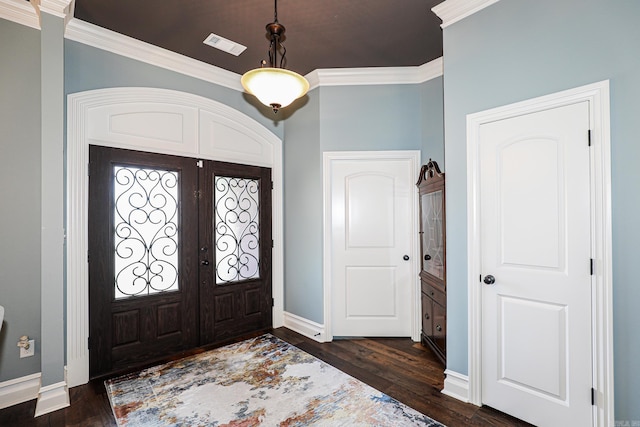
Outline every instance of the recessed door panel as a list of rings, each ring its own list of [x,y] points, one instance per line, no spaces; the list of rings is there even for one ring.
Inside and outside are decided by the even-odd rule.
[[[386,267],[347,267],[345,283],[346,318],[351,319],[371,317],[393,317],[398,315],[396,298],[397,292],[396,273],[394,268]]]
[[[345,179],[347,230],[347,248],[389,248],[394,246],[394,208],[393,204],[395,187],[393,177],[372,173],[370,174],[356,174]]]
[[[525,138],[511,141],[497,148],[498,166],[496,181],[497,188],[500,193],[497,207],[499,218],[498,222],[501,247],[499,249],[503,264],[533,268],[561,269],[564,264],[564,253],[566,237],[565,193],[566,184],[561,166],[564,149],[562,141],[552,138]],[[523,227],[522,218],[526,218],[527,224]]]
[[[566,385],[568,361],[567,344],[568,337],[567,326],[567,306],[500,295],[498,299],[500,332],[499,336],[500,362],[499,381],[509,387],[539,394],[562,401],[566,401]],[[531,346],[532,342],[542,343],[538,346]],[[535,360],[536,364],[531,364],[530,360]]]

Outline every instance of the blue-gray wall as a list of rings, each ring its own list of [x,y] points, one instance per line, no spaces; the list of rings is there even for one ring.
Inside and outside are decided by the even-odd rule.
[[[437,162],[443,173],[445,164],[444,153],[444,110],[443,77],[441,76],[420,84],[421,113],[422,135],[422,164],[426,164],[431,159]]]
[[[443,157],[443,123],[442,78],[438,77],[418,85],[327,86],[312,91],[305,106],[287,119],[284,146],[285,208],[285,310],[320,324],[324,323],[323,306],[323,180],[322,171],[323,153],[329,151],[355,151],[422,150],[423,157],[430,156],[441,161]]]
[[[637,223],[637,213],[640,209],[640,147],[637,123],[640,116],[640,35],[640,2],[633,0],[503,0],[446,28],[444,32],[444,81],[447,191],[448,369],[467,374],[467,292],[466,121],[467,114],[607,79],[611,85],[611,105],[613,252],[615,414],[617,420],[640,422],[640,362],[640,330],[638,326],[638,306],[640,302],[640,288],[634,266],[637,261],[640,228]]]
[[[40,171],[41,151],[41,125],[40,100],[41,94],[40,71],[40,31],[0,19],[0,195],[2,199],[0,207],[0,304],[6,308],[5,317],[0,335],[0,382],[40,372],[41,368],[41,320],[40,253],[41,175]],[[36,353],[34,357],[20,359],[16,344],[20,335],[28,335],[36,340]]]

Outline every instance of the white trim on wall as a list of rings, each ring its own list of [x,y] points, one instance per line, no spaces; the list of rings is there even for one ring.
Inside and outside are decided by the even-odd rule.
[[[500,0],[447,0],[433,7],[432,10],[443,22],[440,27],[444,28],[469,16],[499,1]]]
[[[0,0],[0,18],[2,18],[16,23],[40,30],[40,22],[38,14],[33,5],[29,2],[21,0]]]
[[[321,343],[326,342],[325,335],[325,326],[302,317],[285,311],[284,314],[284,326],[291,330],[307,337]]]
[[[323,157],[323,295],[324,341],[333,341],[332,320],[332,254],[331,249],[332,245],[331,200],[331,168],[333,160],[361,160],[396,159],[409,160],[413,169],[412,176],[417,176],[420,159],[420,150],[392,150],[388,151],[346,151],[324,152]],[[421,321],[421,295],[418,266],[416,264],[416,269],[411,286],[411,339],[416,342],[420,341]],[[418,238],[419,220],[418,216],[419,208],[418,192],[416,188],[411,217],[411,226],[414,231],[412,241],[410,242],[411,260],[419,259]]]
[[[468,376],[448,369],[446,369],[444,373],[445,374],[444,387],[441,393],[465,402],[469,402],[469,380]]]
[[[591,154],[592,233],[596,264],[592,311],[593,315],[593,352],[594,386],[596,390],[596,426],[614,425],[613,331],[612,268],[611,168],[610,151],[610,123],[609,80],[597,83],[473,114],[467,115],[467,168],[468,172],[467,191],[468,293],[468,322],[469,402],[480,406],[482,402],[482,389],[481,332],[482,308],[481,288],[478,284],[480,269],[479,170],[478,157],[479,131],[482,124],[588,100],[590,111],[592,155]]]
[[[138,40],[77,19],[71,19],[66,28],[65,38],[130,58],[196,78],[235,90],[244,91],[240,83],[240,75],[159,47]],[[420,66],[406,67],[378,67],[364,68],[322,69],[313,71],[306,76],[310,83],[310,90],[321,86],[364,85],[418,84],[443,75],[443,62],[441,57]]]
[[[107,51],[116,54],[160,67],[222,86],[239,91],[243,91],[238,74],[223,69],[147,43],[75,18],[68,23],[65,33],[65,38]]]
[[[88,246],[88,174],[89,144],[100,145],[177,155],[271,167],[273,184],[272,203],[273,264],[272,271],[274,305],[273,310],[273,327],[283,326],[284,296],[282,191],[283,187],[282,162],[282,141],[258,122],[242,113],[216,101],[195,95],[166,89],[133,87],[94,90],[69,95],[67,105],[67,234],[67,378],[70,387],[86,383],[89,378],[89,356],[87,341],[89,335],[87,250]],[[153,106],[153,113],[163,112],[163,107],[174,115],[177,107],[197,111],[192,115],[185,114],[185,123],[196,130],[197,144],[177,144],[173,142],[157,141],[152,146],[146,143],[148,138],[124,142],[117,139],[119,134],[111,136],[98,125],[109,117],[124,110],[134,112]],[[210,140],[203,141],[205,130],[213,127],[216,134],[233,135],[238,145],[252,148],[263,147],[264,157],[260,158],[253,153],[246,154],[242,151],[221,150],[215,142]]]
[[[420,66],[410,67],[388,67],[364,68],[320,69],[313,71],[306,76],[310,83],[310,89],[321,86],[340,86],[347,85],[351,86],[366,85],[418,84],[439,77],[443,75],[443,63],[442,56]]]
[[[18,404],[32,400],[37,398],[40,389],[41,379],[41,373],[37,373],[29,375],[6,381],[0,383],[0,409],[6,408]]]

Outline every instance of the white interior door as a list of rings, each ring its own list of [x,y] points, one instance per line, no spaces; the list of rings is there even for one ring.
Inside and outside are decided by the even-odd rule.
[[[410,158],[394,159],[333,159],[330,166],[331,288],[332,332],[334,336],[411,336],[412,302],[412,288],[417,276],[412,255],[413,229],[416,190],[413,181],[415,173],[415,160]]]
[[[588,101],[483,124],[480,128],[480,222],[482,289],[482,403],[510,414],[539,426],[592,426],[592,299],[590,208],[590,150],[588,142],[589,118]]]

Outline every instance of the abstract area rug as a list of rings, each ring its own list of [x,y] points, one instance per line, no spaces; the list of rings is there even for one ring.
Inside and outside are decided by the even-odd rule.
[[[144,370],[138,373],[112,379],[105,382],[108,395],[118,426],[204,426],[227,427],[271,426],[443,426],[435,421],[272,335],[267,334],[259,337]]]

